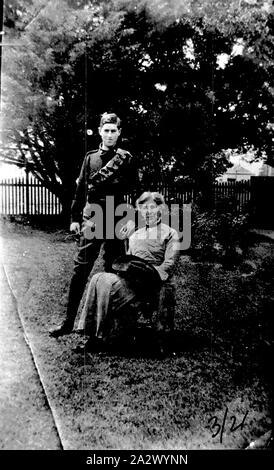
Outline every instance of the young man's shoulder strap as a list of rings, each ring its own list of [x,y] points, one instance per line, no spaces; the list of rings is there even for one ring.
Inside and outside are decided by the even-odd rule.
[[[116,154],[117,154],[123,158],[124,159],[128,158],[128,159],[132,158],[132,156],[129,151],[119,148],[117,148]]]
[[[105,181],[109,180],[117,173],[119,173],[119,170],[131,160],[131,155],[128,151],[118,148],[115,153],[112,159],[109,161],[102,167],[90,178],[89,185],[90,190],[94,188]]]

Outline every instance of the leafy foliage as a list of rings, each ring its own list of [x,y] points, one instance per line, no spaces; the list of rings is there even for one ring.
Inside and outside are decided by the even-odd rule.
[[[203,261],[218,261],[227,266],[236,266],[238,262],[243,260],[243,256],[247,247],[249,223],[249,216],[248,212],[243,212],[239,213],[236,209],[231,200],[224,200],[221,205],[216,207],[214,210],[206,211],[201,210],[198,205],[193,207],[192,218],[192,244],[191,251],[193,258]]]
[[[107,110],[116,112],[122,117],[125,142],[121,143],[138,156],[142,170],[144,183],[157,179],[174,180],[188,177],[202,185],[209,182],[226,169],[227,161],[223,150],[233,148],[245,151],[252,147],[258,157],[264,153],[272,163],[273,155],[273,11],[270,2],[227,1],[171,0],[136,1],[114,0],[110,1],[36,0],[25,2],[14,0],[6,4],[6,30],[12,40],[21,46],[5,48],[4,65],[4,126],[10,130],[9,136],[21,153],[21,159],[26,159],[31,170],[51,189],[69,203],[85,152],[98,144],[97,129],[100,114]],[[88,128],[94,131],[90,138],[86,132]]]

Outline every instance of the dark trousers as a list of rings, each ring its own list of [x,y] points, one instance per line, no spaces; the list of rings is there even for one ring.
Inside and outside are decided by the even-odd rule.
[[[117,239],[109,240],[100,240],[96,239],[88,240],[81,235],[78,252],[74,260],[74,272],[71,281],[69,290],[66,320],[72,327],[77,314],[78,309],[89,275],[100,252],[101,245],[103,249],[103,255],[102,253],[103,262],[102,271],[108,272],[112,272],[112,262],[119,256],[125,254],[125,241]]]

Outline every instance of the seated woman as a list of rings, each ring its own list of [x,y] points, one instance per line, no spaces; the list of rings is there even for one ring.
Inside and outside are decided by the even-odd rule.
[[[102,272],[95,274],[91,279],[88,287],[84,304],[77,329],[91,336],[82,350],[99,350],[103,344],[109,317],[120,312],[138,300],[153,296],[155,292],[160,290],[162,283],[167,281],[172,273],[175,263],[179,256],[179,241],[177,231],[162,222],[162,211],[164,204],[164,198],[159,192],[144,192],[136,203],[145,224],[129,237],[127,254],[114,262],[113,267],[117,274]]]

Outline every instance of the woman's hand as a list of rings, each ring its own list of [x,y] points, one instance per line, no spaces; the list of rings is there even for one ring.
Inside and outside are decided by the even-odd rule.
[[[135,222],[133,220],[129,220],[121,229],[120,231],[120,235],[122,239],[128,238],[130,235],[135,229]]]

